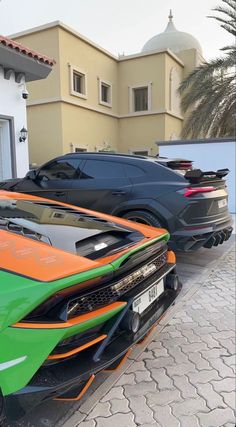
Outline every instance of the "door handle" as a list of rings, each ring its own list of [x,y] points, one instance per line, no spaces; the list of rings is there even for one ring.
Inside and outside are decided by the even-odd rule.
[[[126,193],[127,192],[120,190],[119,190],[112,192],[112,195],[117,196],[125,195]]]
[[[57,191],[59,192],[55,192],[55,195],[56,197],[65,196],[66,194],[67,193],[63,192]]]

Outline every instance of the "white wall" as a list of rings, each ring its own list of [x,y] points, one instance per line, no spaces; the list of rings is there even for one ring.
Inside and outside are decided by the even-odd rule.
[[[12,155],[11,154],[11,144],[10,133],[9,120],[1,120],[0,118],[0,179],[4,180],[12,176],[12,163],[11,159]]]
[[[186,144],[171,145],[171,141],[168,146],[159,145],[160,153],[159,151],[160,156],[173,157],[179,157],[194,161],[194,167],[207,171],[211,170],[215,171],[218,169],[228,168],[230,171],[226,178],[229,195],[229,209],[231,213],[235,213],[236,211],[235,189],[236,175],[235,167],[236,157],[236,142],[210,142]]]
[[[29,168],[28,147],[28,141],[20,143],[19,140],[20,135],[20,131],[23,126],[27,129],[26,106],[26,101],[22,97],[22,92],[23,86],[20,86],[20,84],[15,82],[14,75],[11,75],[10,81],[5,79],[4,80],[3,71],[0,66],[0,119],[1,115],[14,117],[15,145],[16,167],[17,171],[17,177],[21,177],[25,175]]]

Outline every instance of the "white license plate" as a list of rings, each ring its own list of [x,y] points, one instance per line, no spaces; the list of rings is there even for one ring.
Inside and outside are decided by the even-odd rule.
[[[218,201],[218,206],[219,208],[223,208],[223,207],[227,206],[227,199],[223,199]]]
[[[132,307],[133,311],[137,312],[141,314],[144,310],[164,292],[164,283],[163,278],[160,282],[156,283],[150,287],[143,293],[136,298],[133,303]]]

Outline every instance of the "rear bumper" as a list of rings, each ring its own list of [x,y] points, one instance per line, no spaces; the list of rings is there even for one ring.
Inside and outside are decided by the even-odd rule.
[[[106,333],[109,338],[104,346],[105,340],[71,358],[54,365],[41,367],[26,387],[14,393],[4,397],[4,406],[7,417],[14,420],[21,418],[27,413],[42,402],[48,399],[79,400],[78,398],[86,387],[85,384],[100,371],[109,368],[109,370],[116,368],[129,349],[133,348],[150,330],[160,319],[176,298],[181,288],[180,282],[177,290],[170,289],[166,289],[163,294],[158,300],[154,301],[150,307],[142,316],[139,330],[135,334],[122,330],[121,323],[124,318],[124,312],[118,313],[114,319],[106,324]],[[175,265],[173,265],[163,272],[163,278],[175,273]],[[127,296],[127,305],[124,311],[130,309],[132,303],[134,299],[133,295]]]
[[[186,252],[195,251],[202,247],[209,248],[222,244],[229,239],[232,233],[233,229],[232,224],[232,219],[230,215],[226,221],[219,222],[212,224],[212,223],[196,226],[198,225],[186,227],[171,234],[171,239],[169,243],[170,247],[174,250],[178,250]]]

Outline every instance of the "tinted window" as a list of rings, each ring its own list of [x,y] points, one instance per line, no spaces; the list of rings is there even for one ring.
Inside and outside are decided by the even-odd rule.
[[[97,179],[108,178],[119,178],[124,177],[124,172],[123,165],[119,163],[99,160],[87,160],[85,165],[83,169],[81,178],[88,179],[92,179],[93,178]]]
[[[48,164],[41,168],[37,176],[40,179],[61,180],[66,179],[75,179],[79,177],[80,171],[79,167],[82,161],[78,159],[62,159],[64,160],[59,160],[53,161],[49,164]]]
[[[136,177],[145,175],[145,171],[142,169],[136,166],[131,165],[127,164],[125,165],[124,165],[126,172],[127,176],[130,177]]]

